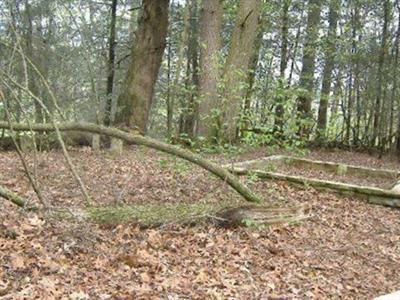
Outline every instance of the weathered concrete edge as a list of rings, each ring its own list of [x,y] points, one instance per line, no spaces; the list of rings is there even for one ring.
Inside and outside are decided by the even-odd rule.
[[[267,178],[275,180],[282,180],[306,186],[310,186],[317,189],[330,190],[335,192],[355,194],[366,197],[369,203],[393,207],[400,208],[400,193],[390,190],[386,190],[374,187],[362,186],[352,184],[348,184],[331,181],[307,178],[299,176],[293,176],[272,172],[267,172],[259,170],[250,170],[243,168],[232,168],[228,170],[237,175],[245,175],[250,172],[261,178]]]
[[[395,176],[399,176],[400,172],[392,170],[386,169],[369,168],[365,167],[351,165],[342,163],[328,162],[308,159],[288,156],[284,155],[280,155],[280,159],[283,160],[289,161],[300,162],[317,165],[326,166],[338,167],[343,166],[347,168],[347,170],[361,171],[371,173],[369,174],[374,175]]]

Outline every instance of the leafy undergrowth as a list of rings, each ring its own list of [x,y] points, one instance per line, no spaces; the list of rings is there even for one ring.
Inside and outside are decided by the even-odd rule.
[[[289,206],[305,205],[310,208],[310,217],[297,225],[274,226],[261,229],[238,228],[220,228],[210,224],[187,226],[170,224],[154,229],[140,229],[135,222],[97,224],[84,222],[79,219],[69,220],[24,212],[0,200],[0,299],[36,298],[41,299],[63,298],[68,299],[336,299],[368,299],[400,288],[400,211],[367,204],[357,199],[288,185],[284,182],[258,181],[253,178],[242,178],[266,200],[267,204]],[[203,171],[182,161],[139,148],[132,148],[124,153],[124,157],[113,157],[105,153],[95,154],[84,148],[70,153],[94,199],[101,205],[138,205],[158,207],[166,202],[183,208],[190,204],[202,206],[211,203],[240,203],[240,198],[222,182]],[[50,153],[37,158],[37,172],[46,198],[59,207],[83,207],[83,202],[74,181],[63,164],[60,153]],[[35,201],[16,155],[12,153],[0,153],[0,184]],[[380,162],[369,157],[337,153],[338,158],[351,157],[352,163],[377,166]],[[250,158],[265,155],[265,151],[241,155]],[[388,161],[388,165],[398,169],[396,162]],[[218,161],[227,161],[222,157],[214,157]],[[308,154],[317,156],[321,152]],[[201,210],[192,217],[202,214]]]

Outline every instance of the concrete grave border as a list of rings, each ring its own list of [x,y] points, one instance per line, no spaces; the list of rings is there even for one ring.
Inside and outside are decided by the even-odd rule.
[[[229,171],[237,175],[255,174],[260,178],[266,178],[276,180],[282,180],[306,186],[310,186],[319,189],[334,191],[344,194],[356,195],[361,196],[370,203],[387,206],[400,208],[400,182],[396,180],[400,177],[400,171],[361,167],[339,163],[327,162],[293,157],[282,155],[275,155],[259,159],[224,165]],[[339,175],[351,174],[386,177],[393,180],[393,186],[389,189],[345,183],[298,176],[285,175],[274,170],[276,167],[279,171],[279,164],[289,164],[309,167],[326,171],[335,172]]]

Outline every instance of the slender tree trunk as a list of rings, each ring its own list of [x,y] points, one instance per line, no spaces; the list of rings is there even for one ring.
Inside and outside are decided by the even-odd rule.
[[[333,98],[332,105],[330,111],[331,118],[328,120],[330,125],[330,127],[334,127],[338,117],[338,110],[341,92],[342,92],[342,84],[341,80],[342,76],[342,71],[339,65],[339,69],[336,76],[333,91]],[[326,137],[329,137],[330,132],[329,132],[327,128],[326,133]]]
[[[292,0],[284,0],[282,6],[282,11],[281,16],[282,14],[281,41],[280,70],[279,89],[282,90],[282,95],[286,85],[285,82],[285,73],[287,68],[288,60],[288,44],[289,22],[289,8]],[[274,130],[281,135],[283,131],[284,119],[283,121],[284,109],[284,102],[286,97],[279,95],[276,100],[275,119]]]
[[[352,1],[353,6],[351,10],[351,27],[352,31],[351,36],[352,37],[350,61],[349,66],[349,89],[347,109],[346,113],[347,117],[345,121],[346,121],[346,126],[344,142],[348,144],[350,147],[358,142],[358,136],[359,128],[357,128],[359,125],[360,108],[359,89],[359,62],[357,44],[357,30],[360,25],[359,18],[359,5],[358,1]],[[354,106],[356,100],[357,120],[356,128],[352,127],[353,112]],[[353,128],[353,139],[351,142],[351,134]]]
[[[298,25],[295,40],[295,44],[294,42],[291,58],[292,59],[290,69],[288,81],[288,87],[289,89],[292,85],[293,76],[298,52],[300,39],[301,33],[301,21]],[[301,18],[302,20],[304,14],[302,10]]]
[[[245,93],[245,89],[243,87],[243,83],[249,67],[252,52],[254,47],[254,43],[257,33],[256,29],[260,15],[262,0],[243,0],[239,2],[235,25],[231,40],[230,49],[226,62],[223,78],[223,99],[222,111],[224,111],[224,138],[231,142],[235,142],[237,138],[238,123],[241,111],[241,107]]]
[[[349,67],[348,86],[348,97],[347,104],[345,108],[345,130],[345,134],[343,142],[347,145],[350,145],[351,133],[351,126],[353,102],[353,68],[352,63]]]
[[[398,27],[396,35],[395,46],[395,58],[393,76],[392,93],[391,98],[392,96],[392,103],[391,128],[393,128],[393,121],[394,117],[393,114],[395,99],[397,95],[397,84],[398,86],[397,80],[398,82],[397,75],[397,70],[399,63],[400,41],[400,17],[399,15],[398,23]],[[396,149],[399,156],[400,156],[400,105],[398,102],[398,115],[396,139]],[[392,135],[392,129],[389,134]],[[400,13],[400,5],[399,8],[398,6]]]
[[[117,6],[118,0],[112,0],[111,7],[110,33],[108,46],[109,48],[109,53],[107,71],[107,77],[106,102],[105,111],[104,126],[110,126],[112,121],[112,111],[114,78],[115,70],[115,59],[116,37],[116,16]]]
[[[353,45],[355,56],[354,86],[356,105],[357,114],[356,115],[356,121],[354,139],[355,146],[360,146],[361,119],[362,117],[363,109],[362,109],[360,85],[361,82],[360,61],[358,45],[361,45],[362,39],[362,34],[358,33],[358,41],[354,40]],[[354,31],[357,31],[357,28],[361,27],[361,25],[359,15],[357,10],[355,16],[355,20]],[[354,37],[357,34],[357,33],[354,33]]]
[[[199,86],[199,96],[200,100],[198,112],[198,134],[212,141],[216,136],[217,119],[215,117],[215,112],[218,102],[218,81],[220,76],[219,53],[222,43],[220,34],[222,27],[222,15],[223,13],[221,0],[203,0],[200,15],[200,63]]]
[[[187,97],[184,97],[188,100],[185,104],[185,108],[183,112],[183,125],[182,132],[186,134],[189,138],[193,138],[195,135],[195,123],[196,119],[197,105],[196,101],[198,97],[199,75],[199,71],[198,54],[199,50],[198,29],[198,9],[197,0],[190,0],[190,9],[189,13],[190,17],[189,25],[188,54],[187,66],[186,85],[188,93]]]
[[[354,7],[351,8],[351,38],[352,42],[351,45],[350,56],[348,82],[348,97],[346,111],[345,126],[345,130],[344,143],[350,146],[352,145],[351,141],[351,135],[353,112],[353,104],[355,96],[356,91],[354,81],[355,83],[355,70],[357,51],[357,46],[356,42],[357,34],[357,26],[358,12],[357,1],[353,1],[352,3]],[[354,143],[354,136],[353,141]]]
[[[31,62],[31,63],[36,65],[36,60],[35,49],[33,41],[33,25],[31,5],[28,0],[25,0],[25,24],[26,28],[25,35],[25,43],[27,56]],[[32,65],[28,64],[27,70],[28,72],[28,88],[34,96],[40,97],[39,80],[34,68]],[[33,99],[35,110],[35,122],[40,123],[44,122],[44,116],[42,107],[39,102]]]
[[[378,138],[380,134],[381,123],[383,118],[381,118],[382,108],[382,99],[384,80],[383,82],[384,74],[384,66],[387,54],[388,48],[388,34],[390,11],[390,0],[385,0],[383,3],[384,17],[384,21],[382,30],[382,34],[381,45],[379,53],[378,71],[376,91],[376,96],[374,108],[373,131],[371,142],[371,146],[374,147]]]
[[[273,75],[274,67],[273,69],[274,63],[274,55],[271,55],[267,65],[267,69],[265,77],[265,86],[263,90],[267,93],[269,89],[269,84],[270,86],[272,79],[273,81]],[[268,103],[267,99],[263,99],[261,106],[260,121],[261,125],[263,126],[267,124],[268,123],[269,109],[268,111],[267,106]]]
[[[393,142],[393,127],[394,123],[395,105],[397,94],[398,81],[397,74],[398,73],[397,69],[399,65],[398,64],[399,55],[398,50],[399,46],[398,45],[398,38],[399,34],[397,32],[396,34],[395,49],[393,67],[392,84],[390,100],[390,112],[388,128],[388,136],[387,141],[388,139],[389,146],[391,146]],[[400,26],[400,21],[399,24]]]
[[[394,57],[392,81],[391,100],[390,114],[389,129],[389,134],[388,139],[391,145],[393,141],[394,111],[397,94],[398,82],[397,76],[398,72],[399,60],[400,32],[400,17],[399,15],[398,22],[396,36],[396,38],[393,46],[394,50]],[[398,10],[400,14],[400,6],[398,6]],[[396,135],[400,137],[399,133]],[[400,111],[399,114],[400,116]]]
[[[330,93],[331,89],[332,75],[335,63],[336,35],[337,27],[339,4],[337,0],[331,0],[330,4],[329,13],[329,28],[327,38],[327,44],[325,54],[325,64],[323,73],[322,84],[321,96],[319,108],[318,112],[317,129],[317,138],[321,140],[321,139],[325,139],[325,134],[327,123],[327,117],[329,98]]]
[[[150,111],[153,102],[154,90],[166,43],[166,39],[168,28],[168,14],[169,0],[143,0],[143,11],[139,21],[138,29],[136,33],[136,43],[132,48],[131,59],[131,63],[127,72],[127,76],[123,90],[118,99],[118,109],[116,119],[116,124],[120,126],[125,126],[129,128],[137,127],[141,132],[146,133]]]
[[[322,4],[322,1],[318,0],[310,0],[308,6],[308,16],[306,32],[306,38],[303,52],[302,69],[298,85],[304,90],[298,98],[298,105],[297,109],[299,114],[299,135],[308,138],[310,133],[310,126],[302,123],[305,122],[309,122],[312,117],[311,107],[314,93],[314,79],[315,65],[316,51],[318,36],[318,27],[320,20],[320,16]]]
[[[242,125],[241,129],[242,133],[251,127],[251,100],[253,93],[254,89],[254,85],[260,53],[260,50],[262,45],[263,37],[265,30],[266,21],[260,18],[259,23],[257,27],[257,36],[255,42],[255,44],[249,66],[247,77],[247,84],[245,97],[244,102],[244,110],[243,114],[244,116]]]
[[[183,12],[183,29],[181,33],[181,37],[178,43],[177,50],[177,60],[176,64],[175,78],[172,87],[173,92],[173,96],[170,102],[170,106],[168,109],[168,120],[172,121],[176,99],[180,99],[181,108],[184,108],[185,104],[185,93],[183,90],[183,84],[181,81],[182,77],[181,75],[184,68],[185,51],[187,47],[189,37],[190,25],[189,21],[190,17],[190,8],[191,4],[190,0],[187,0]],[[178,132],[182,134],[183,122],[183,116],[184,115],[180,114]]]
[[[172,57],[171,48],[171,42],[169,39],[167,49],[167,93],[166,97],[167,111],[167,136],[170,137],[172,136],[172,121],[173,117],[171,93],[171,55]]]

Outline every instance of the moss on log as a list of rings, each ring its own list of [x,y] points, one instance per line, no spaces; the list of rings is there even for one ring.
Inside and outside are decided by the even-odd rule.
[[[26,200],[14,193],[4,187],[0,186],[0,197],[1,197],[11,202],[20,207],[25,207],[27,202]]]

